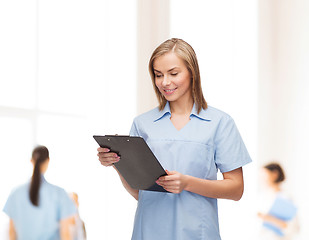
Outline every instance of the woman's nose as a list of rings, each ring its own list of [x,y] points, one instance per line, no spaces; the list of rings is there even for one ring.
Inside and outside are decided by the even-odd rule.
[[[171,84],[170,79],[169,80],[168,76],[164,76],[162,84],[163,86],[167,86]]]

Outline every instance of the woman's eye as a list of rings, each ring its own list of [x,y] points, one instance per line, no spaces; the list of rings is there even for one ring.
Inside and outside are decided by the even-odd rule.
[[[175,76],[179,73],[171,73],[172,76]]]
[[[158,75],[158,74],[154,76],[157,78],[163,77],[161,76],[163,75]]]

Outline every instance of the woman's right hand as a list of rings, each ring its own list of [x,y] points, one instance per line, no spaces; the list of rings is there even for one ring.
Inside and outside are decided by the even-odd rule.
[[[110,149],[106,148],[101,148],[101,147],[97,149],[98,153],[97,155],[99,158],[100,163],[104,166],[112,166],[112,165],[120,160],[120,158],[116,153],[110,152]]]
[[[110,149],[106,148],[101,148],[101,147],[97,149],[98,153],[97,156],[99,157],[99,161],[100,161],[102,165],[107,167],[112,165],[120,160],[120,155],[119,157],[116,153],[110,152]],[[139,191],[137,189],[133,189],[126,181],[122,176],[118,170],[114,167],[116,171],[117,171],[119,175],[123,185],[128,192],[137,200],[138,200]]]

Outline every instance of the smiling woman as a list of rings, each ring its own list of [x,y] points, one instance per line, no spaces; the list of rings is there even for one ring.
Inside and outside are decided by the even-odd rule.
[[[201,86],[198,63],[195,56],[195,53],[192,47],[184,41],[177,39],[173,39],[170,41],[166,41],[158,48],[154,52],[149,62],[149,69],[155,91],[160,104],[159,109],[163,109],[167,101],[171,103],[172,102],[171,108],[176,104],[178,109],[183,109],[188,112],[190,112],[192,108],[193,102],[196,103],[197,110],[200,112],[202,108],[207,109],[207,104],[204,98],[201,90]],[[170,109],[175,113],[171,116],[171,120],[175,127],[179,130],[186,125],[186,123],[190,120],[189,117],[185,118],[182,117],[183,112],[177,112],[176,109]]]
[[[153,65],[155,76],[155,84],[157,88],[167,101],[173,102],[178,100],[182,104],[188,102],[188,104],[192,104],[193,100],[191,96],[192,95],[191,84],[191,75],[189,71],[184,63],[174,52],[171,52],[159,57],[155,60]]]
[[[194,50],[189,44],[179,39],[170,40],[172,41],[167,41],[162,44],[161,47],[156,49],[151,56],[149,63],[149,71],[157,98],[159,102],[159,109],[162,110],[168,100],[164,96],[164,94],[169,95],[170,91],[173,90],[170,86],[172,80],[181,85],[185,84],[188,86],[182,86],[188,94],[192,95],[194,101],[197,105],[198,112],[203,108],[207,108],[207,104],[203,96],[200,77],[199,67]],[[175,42],[177,42],[177,46],[176,48]],[[163,86],[167,84],[169,86]],[[165,78],[164,75],[164,70],[165,72]],[[162,94],[162,89],[164,89]]]
[[[149,62],[149,70],[160,105],[156,108],[149,111],[135,118],[129,135],[143,137],[165,170],[167,175],[159,178],[156,182],[168,192],[155,192],[133,189],[117,171],[125,188],[138,202],[132,238],[134,240],[142,239],[153,240],[158,239],[167,240],[174,239],[183,240],[187,239],[198,240],[207,238],[215,240],[221,239],[219,231],[217,198],[238,200],[242,197],[244,184],[243,179],[242,166],[252,162],[234,122],[228,114],[207,105],[202,93],[199,71],[193,71],[198,68],[197,58],[191,46],[183,40],[174,38],[165,41],[154,50]],[[122,160],[116,153],[111,152],[106,148],[98,148],[99,160],[104,167]],[[223,180],[217,180],[217,172],[218,168],[223,176]],[[164,216],[164,221],[159,220]]]

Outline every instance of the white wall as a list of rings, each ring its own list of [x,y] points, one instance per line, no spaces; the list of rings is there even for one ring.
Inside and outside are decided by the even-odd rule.
[[[77,192],[80,198],[80,213],[86,225],[89,239],[129,239],[131,235],[136,203],[123,188],[117,175],[111,168],[105,168],[100,165],[96,155],[97,143],[92,139],[92,134],[128,134],[133,118],[136,114],[136,96],[137,60],[136,53],[137,17],[137,1],[81,0],[28,0],[0,1],[0,127],[0,206],[1,210],[11,190],[30,178],[32,169],[30,162],[32,148],[37,144],[44,144],[49,148],[51,160],[46,176],[47,180],[68,190]],[[8,222],[5,214],[0,211],[0,239],[6,239]],[[122,231],[118,231],[118,226],[122,226]]]
[[[148,67],[148,63],[152,53],[155,48],[161,43],[169,38],[170,8],[170,0],[158,0],[154,1],[142,0],[138,0],[138,11],[137,18],[138,16],[137,29],[137,55],[138,59],[137,74],[138,78],[137,89],[137,108],[138,114],[145,112],[157,106],[157,100],[152,86],[152,82],[149,74]]]
[[[308,239],[309,231],[304,224],[309,222],[308,214],[309,210],[308,199],[309,201],[309,193],[306,187],[309,182],[306,175],[306,171],[309,166],[309,150],[308,146],[309,140],[309,129],[308,125],[309,117],[309,73],[308,69],[309,63],[309,2],[305,0],[298,0],[292,1],[262,0],[259,5],[260,16],[259,21],[259,127],[259,166],[271,160],[276,160],[282,163],[287,174],[287,180],[285,188],[293,195],[295,200],[299,207],[299,212],[301,228],[300,239]]]

